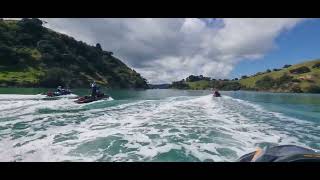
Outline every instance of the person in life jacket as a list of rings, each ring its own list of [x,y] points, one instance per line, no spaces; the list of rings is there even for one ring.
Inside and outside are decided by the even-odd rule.
[[[57,92],[61,92],[60,93],[63,91],[62,86],[58,86],[57,88]]]
[[[220,97],[221,95],[215,88],[213,94],[215,97]]]
[[[62,88],[62,86],[59,86],[58,85],[57,90],[55,94],[58,95],[63,95],[65,93],[65,89]]]
[[[97,92],[98,88],[94,80],[92,84],[91,82],[91,96],[94,98],[98,97],[97,96]]]

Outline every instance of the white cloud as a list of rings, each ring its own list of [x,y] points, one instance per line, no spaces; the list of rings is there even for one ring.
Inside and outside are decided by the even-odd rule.
[[[257,59],[262,57],[275,47],[275,38],[282,32],[292,28],[303,19],[282,19],[278,18],[272,19],[220,19],[216,20],[208,19],[153,19],[151,18],[139,19],[66,19],[45,19],[48,23],[46,26],[58,31],[64,33],[91,44],[100,43],[105,50],[112,51],[118,57],[131,67],[134,68],[152,83],[158,83],[169,82],[187,77],[190,74],[210,76],[214,78],[223,78],[227,77],[237,63],[244,59]]]

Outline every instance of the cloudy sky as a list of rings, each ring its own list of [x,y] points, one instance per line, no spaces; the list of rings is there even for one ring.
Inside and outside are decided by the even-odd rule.
[[[90,18],[86,19],[75,19],[61,18],[53,19],[41,18],[48,22],[45,26],[74,37],[75,39],[84,41],[93,45],[97,43],[101,44],[104,50],[111,51],[129,66],[135,69],[151,83],[164,83],[182,79],[192,74],[208,76],[216,78],[229,78],[232,74],[236,76],[242,73],[234,74],[234,69],[240,64],[261,61],[268,53],[278,50],[277,38],[281,35],[291,31],[304,22],[309,20],[303,19],[295,19],[291,18],[287,19],[276,18],[272,19],[242,19],[238,18],[232,19],[217,19],[209,18],[203,19],[191,18],[154,19],[150,18],[142,19],[116,19],[102,18],[94,19]]]

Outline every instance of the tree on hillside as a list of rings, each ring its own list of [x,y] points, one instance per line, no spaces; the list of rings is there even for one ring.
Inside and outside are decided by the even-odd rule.
[[[70,84],[70,79],[72,76],[72,74],[68,71],[64,69],[60,68],[53,68],[46,71],[45,75],[41,77],[40,81],[40,85],[41,85],[45,87],[56,87],[60,85],[65,86],[69,86]]]
[[[202,75],[199,76],[191,75],[190,76],[186,78],[186,82],[193,82],[202,80],[206,80],[208,81],[211,79],[209,77],[205,77]]]
[[[312,68],[320,68],[320,62],[317,63],[312,66]]]
[[[269,76],[265,76],[263,77],[259,80],[255,81],[257,82],[255,83],[258,88],[267,89],[269,89],[273,87],[275,83],[274,79]]]
[[[249,77],[245,75],[244,75],[240,77],[242,78],[240,79],[245,79]]]
[[[282,76],[275,80],[275,83],[280,86],[281,85],[291,82],[292,82],[293,77],[289,75],[286,73],[285,72]]]
[[[320,93],[320,86],[314,85],[312,85],[307,88],[307,92],[312,93]]]
[[[27,28],[31,28],[31,29],[35,27],[39,27],[42,26],[43,22],[40,19],[36,18],[22,18],[18,23],[19,26]]]
[[[295,74],[300,74],[307,73],[311,71],[308,67],[304,66],[301,66],[301,67],[290,70],[290,73]]]
[[[287,64],[283,66],[283,68],[287,68],[291,66],[293,65],[291,65]]]
[[[296,93],[302,93],[303,92],[299,86],[297,85],[293,85],[295,86],[291,87],[291,92]]]
[[[171,86],[172,88],[183,89],[188,89],[189,87],[189,85],[187,83],[186,84],[184,80],[180,81],[177,81],[173,82]]]
[[[19,58],[18,60],[17,53],[14,51],[15,50],[3,44],[0,44],[0,64],[3,65],[17,65],[19,62]]]
[[[102,48],[100,44],[98,43],[97,42],[96,47],[99,51],[102,51]]]

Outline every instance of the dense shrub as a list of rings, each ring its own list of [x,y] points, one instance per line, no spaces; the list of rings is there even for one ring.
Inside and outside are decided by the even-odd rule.
[[[204,80],[210,81],[210,78],[209,77],[205,77],[202,75],[198,76],[190,75],[190,76],[186,78],[186,82],[193,82],[197,81]]]
[[[320,68],[320,62],[317,63],[312,66],[312,68]]]
[[[302,93],[303,92],[299,86],[297,85],[296,85],[291,88],[291,92],[296,93]]]
[[[286,73],[284,73],[281,77],[275,80],[276,84],[279,85],[291,82],[293,78],[294,77],[290,76]]]
[[[283,68],[287,68],[293,65],[289,65],[287,64],[283,66]]]
[[[70,77],[72,77],[72,74],[68,71],[64,69],[60,68],[53,68],[46,71],[45,75],[40,78],[40,85],[42,85],[44,87],[51,87],[49,88],[60,86],[58,85],[66,86],[70,86]]]
[[[320,93],[320,86],[314,85],[312,85],[307,88],[307,92],[312,93]]]
[[[5,65],[15,65],[19,63],[19,58],[18,60],[17,54],[14,49],[11,48],[5,45],[1,45],[0,43],[0,64]]]
[[[293,79],[290,81],[298,83],[302,81],[298,79]]]
[[[255,81],[257,82],[255,83],[258,88],[267,89],[272,88],[275,84],[275,83],[274,79],[269,76],[265,76],[259,80]]]
[[[264,74],[263,72],[258,72],[253,76],[256,76]]]
[[[102,51],[102,48],[100,44],[98,43],[97,42],[96,47],[99,51]]]
[[[223,83],[219,84],[221,85],[220,87],[216,87],[217,89],[229,91],[230,90],[236,90],[234,91],[242,89],[241,88],[241,84],[237,82],[228,82],[227,83]]]
[[[184,81],[176,81],[172,83],[171,88],[182,89],[186,89],[190,88],[188,84]]]
[[[311,71],[308,67],[304,66],[294,69],[290,70],[290,73],[295,74],[301,74],[306,73]]]

